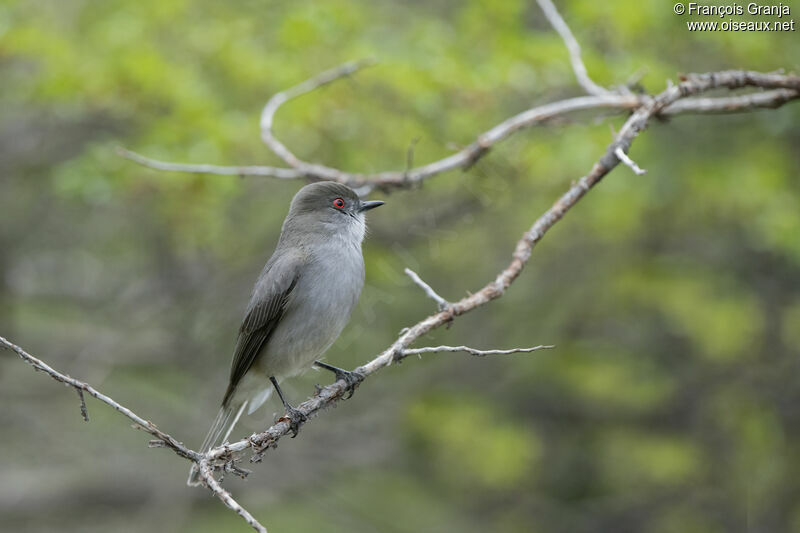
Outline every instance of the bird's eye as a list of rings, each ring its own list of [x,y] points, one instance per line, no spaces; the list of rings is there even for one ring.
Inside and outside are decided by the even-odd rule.
[[[335,207],[339,209],[343,209],[345,206],[345,201],[341,198],[336,198],[333,202],[334,207]]]

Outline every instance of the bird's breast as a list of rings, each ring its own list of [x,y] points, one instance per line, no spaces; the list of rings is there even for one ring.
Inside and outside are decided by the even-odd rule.
[[[355,249],[344,248],[332,242],[316,248],[301,273],[287,303],[283,317],[264,350],[260,363],[266,372],[284,376],[296,374],[307,368],[327,350],[344,329],[357,302],[363,285],[364,267],[360,246]]]

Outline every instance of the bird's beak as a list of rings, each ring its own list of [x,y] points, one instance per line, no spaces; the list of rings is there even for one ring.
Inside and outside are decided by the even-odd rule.
[[[367,201],[365,202],[361,202],[359,210],[359,212],[364,212],[380,206],[384,204],[384,202],[382,201]]]

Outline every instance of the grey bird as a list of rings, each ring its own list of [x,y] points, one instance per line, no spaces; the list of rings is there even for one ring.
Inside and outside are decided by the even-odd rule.
[[[350,187],[332,182],[318,182],[303,187],[293,198],[275,250],[256,281],[239,333],[233,356],[229,382],[218,414],[201,447],[203,453],[225,442],[242,414],[253,412],[266,401],[274,386],[283,404],[295,436],[304,416],[287,403],[279,386],[281,380],[299,374],[313,364],[334,372],[337,380],[344,379],[350,388],[350,395],[361,377],[316,360],[322,356],[337,338],[347,323],[362,290],[364,279],[364,264],[361,247],[366,231],[365,212],[384,203],[380,201],[362,201]],[[189,485],[199,485],[199,474],[194,464],[188,480]]]

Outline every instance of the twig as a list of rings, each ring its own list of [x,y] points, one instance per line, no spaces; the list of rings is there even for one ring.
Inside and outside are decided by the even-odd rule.
[[[561,37],[565,44],[568,50],[571,64],[579,84],[583,87],[586,92],[592,95],[601,95],[608,94],[610,91],[593,82],[589,76],[581,57],[581,51],[580,46],[569,28],[551,1],[552,0],[536,0],[551,25]]]
[[[641,106],[645,98],[634,95],[617,95],[609,94],[604,96],[587,96],[574,98],[534,107],[517,114],[478,136],[475,141],[462,149],[442,159],[411,169],[399,171],[384,171],[370,174],[360,173],[351,173],[325,166],[303,162],[294,156],[294,161],[299,165],[292,168],[281,168],[265,166],[227,166],[188,164],[161,161],[124,149],[118,149],[120,155],[146,167],[165,171],[246,176],[263,176],[283,179],[302,178],[322,179],[340,182],[355,188],[363,187],[388,189],[409,187],[431,177],[451,170],[468,167],[487,154],[490,148],[515,133],[531,126],[545,122],[564,114],[591,109],[608,109],[631,110]]]
[[[774,109],[793,99],[797,99],[800,95],[797,90],[787,89],[778,89],[767,91],[735,96],[710,98],[694,98],[677,101],[660,112],[661,116],[682,114],[687,112],[696,113],[734,113],[763,108]]]
[[[274,116],[280,106],[290,100],[319,88],[343,77],[348,76],[365,67],[375,64],[373,59],[350,62],[324,72],[284,91],[277,93],[268,100],[262,112],[260,123],[262,140],[273,152],[291,167],[300,171],[307,176],[311,176],[336,181],[343,181],[346,174],[336,169],[322,165],[316,165],[303,161],[296,156],[281,142],[274,135],[272,129]]]
[[[447,346],[443,345],[442,346],[415,348],[410,348],[403,351],[405,356],[427,353],[452,352],[464,352],[475,356],[502,355],[518,353],[524,353],[554,348],[554,345],[539,345],[534,347],[509,349],[503,350],[499,349],[481,350],[465,346]]]
[[[218,498],[229,508],[241,516],[252,528],[260,533],[267,533],[266,527],[261,524],[243,507],[236,501],[228,491],[224,489],[218,481],[214,478],[212,469],[206,460],[202,460],[198,462],[198,469],[201,477],[206,485],[214,494]]]
[[[304,177],[303,173],[295,169],[266,166],[223,166],[204,164],[193,164],[166,162],[150,158],[118,146],[116,150],[118,155],[149,168],[163,171],[241,176],[256,176],[271,177],[281,179],[295,179]]]
[[[355,187],[370,185],[378,187],[405,187],[446,171],[470,166],[486,154],[491,146],[523,128],[549,120],[559,115],[584,109],[601,108],[619,108],[632,109],[641,104],[641,98],[632,95],[620,96],[610,94],[601,96],[574,98],[536,107],[514,116],[480,135],[474,142],[458,152],[442,159],[410,170],[381,172],[373,174],[350,173],[334,168],[306,162],[299,159],[274,137],[272,130],[272,121],[277,108],[290,99],[306,93],[321,85],[320,80],[329,83],[360,68],[360,63],[349,63],[324,73],[276,95],[268,102],[262,114],[262,138],[273,151],[293,168],[301,171],[308,177],[335,181]]]
[[[432,287],[420,278],[415,272],[408,268],[405,268],[404,272],[410,277],[413,282],[417,285],[425,292],[427,296],[434,300],[437,304],[440,311],[447,309],[451,304],[435,292]]]
[[[647,171],[641,168],[623,151],[621,147],[617,147],[614,151],[614,153],[620,161],[632,169],[634,173],[638,175],[644,175]]]
[[[88,384],[61,373],[55,370],[44,362],[28,353],[20,347],[0,336],[0,347],[16,352],[19,357],[39,371],[45,372],[57,381],[64,383],[76,389],[82,401],[82,415],[85,408],[83,397],[84,392],[110,406],[134,422],[139,428],[163,441],[166,446],[172,449],[180,456],[191,460],[198,460],[202,456],[194,451],[187,448],[171,436],[158,429],[155,424],[141,417],[126,407],[120,404],[111,398],[101,393]],[[88,413],[84,415],[84,419],[88,419]]]

